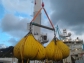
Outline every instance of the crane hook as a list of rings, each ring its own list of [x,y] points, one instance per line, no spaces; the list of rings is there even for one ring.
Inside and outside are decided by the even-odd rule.
[[[42,7],[44,7],[44,3],[43,0],[42,1]]]

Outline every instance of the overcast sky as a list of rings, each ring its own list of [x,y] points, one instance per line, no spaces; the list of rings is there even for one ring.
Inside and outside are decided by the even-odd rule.
[[[31,2],[34,0],[0,0],[0,44],[6,44],[7,46],[14,45],[28,32],[27,26],[27,22],[28,23],[31,21],[34,10],[34,3]],[[76,38],[77,36],[82,39],[84,38],[84,25],[83,27],[84,23],[84,0],[43,0],[45,5],[45,8],[48,13],[50,18],[52,21],[54,25],[54,26],[59,25],[60,31],[61,29],[65,29],[65,28],[70,32],[72,33],[72,37]],[[45,15],[43,11],[42,12],[42,20],[45,22],[41,22],[43,23],[41,24],[48,25],[50,24]],[[53,33],[50,33],[51,31],[48,32],[47,30],[46,33],[48,33],[49,38],[53,38]]]

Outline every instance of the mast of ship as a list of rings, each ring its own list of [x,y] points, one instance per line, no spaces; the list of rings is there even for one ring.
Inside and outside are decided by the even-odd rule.
[[[34,3],[34,16],[35,16],[37,12],[38,12],[41,7],[41,0],[35,0]],[[32,31],[38,41],[38,37],[40,37],[41,29],[40,27],[34,26],[33,25],[33,30]],[[40,24],[41,24],[41,12],[40,12],[34,21],[35,23]]]

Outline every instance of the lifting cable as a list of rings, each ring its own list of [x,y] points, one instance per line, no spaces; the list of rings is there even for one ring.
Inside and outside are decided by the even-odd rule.
[[[31,22],[34,22],[35,19],[41,11],[43,9],[51,25],[54,30],[54,24],[53,26],[52,22],[49,17],[44,7],[44,2],[42,0],[42,8],[38,11],[34,17]]]
[[[44,3],[43,0],[42,1],[42,6],[45,13],[52,27],[54,28],[54,27],[51,20],[50,19],[44,7]]]
[[[44,7],[43,9],[44,11],[52,27],[54,28],[54,27],[51,20],[50,19]]]
[[[42,7],[49,21],[51,25],[54,30],[54,39],[56,39],[55,29],[53,24],[52,23],[52,22],[49,17],[44,7],[44,3],[43,0],[42,1]],[[55,42],[56,42],[56,41],[55,40]]]

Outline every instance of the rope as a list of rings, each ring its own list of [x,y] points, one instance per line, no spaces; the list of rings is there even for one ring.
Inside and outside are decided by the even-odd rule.
[[[44,11],[52,27],[54,28],[54,27],[46,11],[44,7],[43,9]]]
[[[33,22],[38,15],[41,11],[43,9],[50,23],[53,28],[54,28],[54,24],[53,26],[52,22],[49,17],[44,7],[44,3],[42,1],[42,8],[38,11],[34,17],[31,22]]]
[[[23,59],[24,47],[27,37],[25,37],[25,39],[21,47],[22,47],[21,55],[22,63],[23,63]]]
[[[41,11],[43,9],[51,25],[54,30],[54,24],[53,26],[52,22],[49,17],[44,7],[44,5],[43,0],[42,1],[42,8],[38,11],[34,17],[31,22],[33,22],[38,15]],[[55,29],[54,31],[54,35],[56,38]]]
[[[41,12],[42,8],[36,13],[36,15],[34,17],[31,22],[33,22],[40,12]]]

